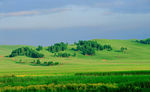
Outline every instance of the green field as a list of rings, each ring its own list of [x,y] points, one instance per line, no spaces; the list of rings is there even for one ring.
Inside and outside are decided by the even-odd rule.
[[[150,54],[150,45],[149,45],[138,43],[134,39],[132,40],[115,40],[99,39],[95,39],[98,43],[105,44],[110,44],[114,50],[110,51],[105,50],[101,51],[97,51],[95,56],[85,56],[80,53],[80,51],[76,51],[77,55],[76,57],[63,58],[61,57],[54,57],[53,53],[51,53],[45,50],[48,47],[44,47],[44,50],[38,52],[45,54],[45,57],[40,59],[42,62],[47,61],[55,61],[60,63],[59,65],[55,66],[34,66],[29,63],[33,61],[38,59],[21,56],[11,58],[7,57],[11,52],[13,50],[23,46],[19,45],[15,46],[1,45],[0,48],[0,77],[1,75],[0,84],[0,88],[4,88],[8,86],[9,85],[8,89],[13,90],[13,87],[17,86],[17,87],[21,86],[24,87],[40,85],[45,85],[54,83],[57,87],[58,83],[60,87],[61,83],[63,85],[71,85],[68,83],[82,84],[93,83],[92,86],[95,83],[104,83],[104,86],[108,86],[113,89],[109,90],[114,90],[125,82],[128,86],[128,83],[134,84],[138,83],[136,87],[143,88],[150,88]],[[75,45],[71,44],[68,49],[64,52],[73,53],[75,52],[70,49],[77,47]],[[121,47],[126,47],[129,49],[125,52],[119,52],[119,51]],[[18,61],[21,60],[26,63],[21,64],[16,62]],[[34,49],[37,47],[31,46],[27,46]],[[142,82],[145,86],[143,87],[141,86]],[[26,80],[26,83],[22,82]],[[95,92],[100,92],[98,91],[92,91]],[[113,72],[118,72],[117,74]],[[66,92],[70,92],[68,91],[63,91]],[[87,91],[83,87],[84,90]],[[83,90],[80,91],[83,92]],[[100,73],[105,73],[103,74]],[[30,80],[31,82],[28,81]]]

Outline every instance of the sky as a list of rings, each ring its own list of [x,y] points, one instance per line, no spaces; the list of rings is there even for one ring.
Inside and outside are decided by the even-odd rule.
[[[102,39],[144,39],[150,37],[150,0],[0,0],[0,44],[3,45],[50,45],[60,41],[72,43],[79,40]]]

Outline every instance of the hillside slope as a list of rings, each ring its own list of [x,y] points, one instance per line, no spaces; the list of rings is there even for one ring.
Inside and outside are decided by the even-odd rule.
[[[40,59],[42,62],[47,61],[56,61],[61,63],[61,65],[55,66],[33,66],[29,64],[20,64],[14,62],[16,61],[22,60],[25,62],[30,62],[37,59],[21,56],[12,58],[5,57],[1,57],[4,56],[9,55],[12,50],[23,46],[0,46],[0,56],[1,54],[0,61],[0,75],[14,74],[17,75],[57,75],[66,74],[68,75],[73,74],[77,72],[91,72],[110,71],[120,71],[139,70],[150,70],[150,56],[149,58],[150,52],[150,45],[141,44],[136,42],[136,40],[116,40],[98,39],[93,39],[95,40],[99,43],[104,44],[110,44],[113,48],[113,50],[111,51],[105,51],[107,50],[102,51],[98,51],[95,56],[85,56],[80,53],[81,52],[77,52],[76,51],[77,55],[76,57],[62,58],[58,57],[54,57],[53,54],[45,50],[39,52],[45,54],[45,57]],[[73,45],[69,45],[69,49],[64,52],[73,53],[75,52],[70,49],[76,47]],[[121,47],[126,47],[129,49],[124,53],[119,51]]]

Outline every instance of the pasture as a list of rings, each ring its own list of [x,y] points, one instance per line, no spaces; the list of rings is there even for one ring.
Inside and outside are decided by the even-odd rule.
[[[47,51],[45,46],[42,51],[38,51],[46,56],[43,58],[39,58],[40,62],[49,61],[53,61],[61,63],[56,66],[34,66],[29,63],[33,61],[38,59],[22,56],[12,57],[13,58],[7,57],[11,52],[13,50],[23,46],[19,45],[15,46],[11,46],[5,45],[0,46],[0,91],[9,92],[17,91],[14,89],[18,89],[18,92],[21,90],[32,92],[34,90],[42,90],[42,92],[47,92],[45,91],[50,90],[53,92],[58,92],[58,90],[66,92],[69,87],[72,92],[74,92],[72,89],[78,90],[80,92],[88,92],[87,86],[91,87],[91,91],[93,89],[93,92],[101,92],[99,91],[94,91],[94,89],[97,90],[104,89],[105,91],[108,90],[116,92],[124,89],[126,91],[126,89],[130,88],[136,92],[138,90],[140,92],[141,88],[150,88],[150,45],[141,44],[136,42],[136,40],[118,40],[96,39],[93,40],[101,44],[108,44],[112,46],[113,50],[111,51],[96,51],[96,55],[93,56],[83,55],[78,51],[76,51],[76,57],[70,57],[66,58],[60,57],[54,57],[54,54]],[[77,47],[71,43],[67,50],[62,52],[74,53],[71,49]],[[126,47],[129,49],[125,52],[121,52],[119,51],[121,47]],[[27,46],[33,49],[37,47],[31,46]],[[21,60],[24,63],[16,63]],[[39,89],[36,89],[36,86],[38,86]],[[92,86],[97,85],[99,86]],[[54,87],[54,89],[51,88]]]

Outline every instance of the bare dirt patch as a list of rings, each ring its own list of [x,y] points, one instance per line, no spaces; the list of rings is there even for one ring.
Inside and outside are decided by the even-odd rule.
[[[104,59],[101,61],[105,61],[104,62],[108,60]]]

